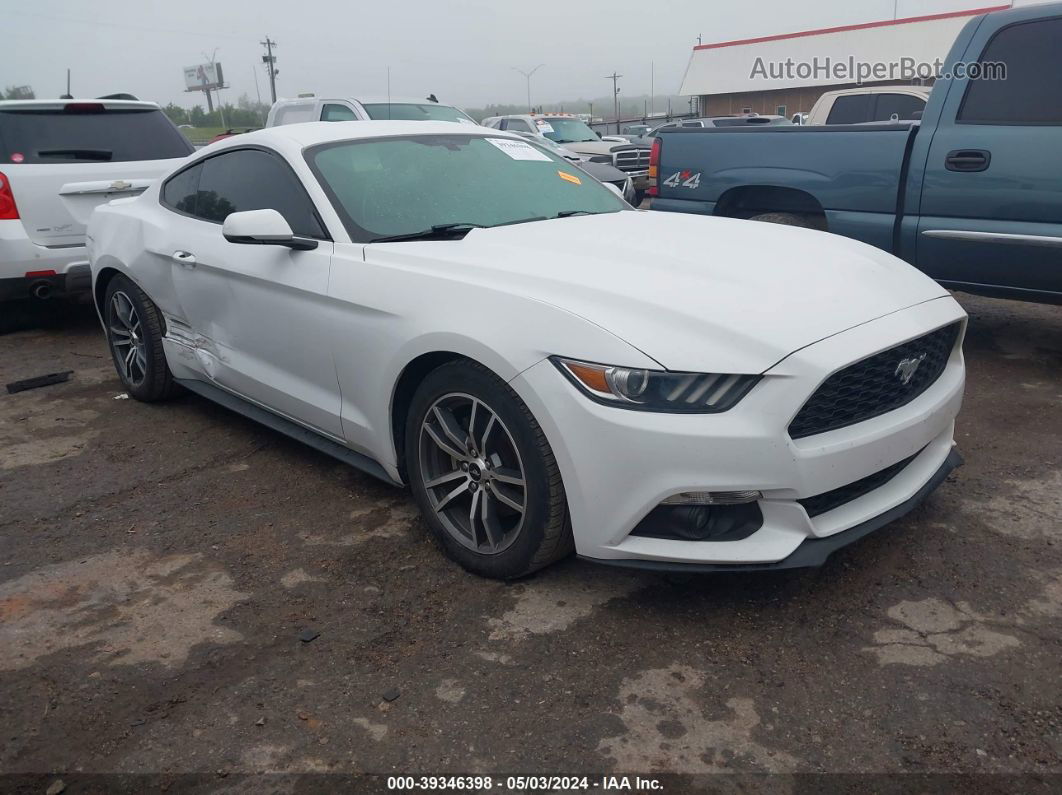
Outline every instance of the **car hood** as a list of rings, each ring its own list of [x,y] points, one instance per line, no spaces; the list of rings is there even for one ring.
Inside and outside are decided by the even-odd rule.
[[[597,140],[599,141],[567,142],[558,144],[571,151],[581,154],[595,155],[602,154],[610,154],[615,147],[623,146],[625,145],[617,142]]]
[[[559,307],[611,332],[671,370],[760,374],[796,350],[879,317],[949,294],[929,278],[892,255],[853,240],[815,231],[756,222],[647,211],[626,211],[474,230],[462,240],[398,243],[370,246],[375,257],[416,260],[418,266],[444,269],[460,278]],[[579,356],[577,345],[560,353]]]

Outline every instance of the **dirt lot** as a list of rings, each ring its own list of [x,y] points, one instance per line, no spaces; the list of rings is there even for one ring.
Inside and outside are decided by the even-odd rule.
[[[193,396],[155,407],[124,400],[92,313],[76,311],[50,328],[32,328],[0,337],[0,383],[59,370],[74,370],[70,382],[0,398],[0,773],[57,773],[69,783],[79,773],[207,773],[220,786],[246,772],[498,773],[775,772],[1062,774],[1062,312],[1059,308],[959,297],[973,318],[966,346],[970,382],[957,436],[967,462],[921,509],[833,558],[821,571],[680,578],[628,573],[572,560],[511,586],[477,579],[449,563],[428,539],[409,496]]]

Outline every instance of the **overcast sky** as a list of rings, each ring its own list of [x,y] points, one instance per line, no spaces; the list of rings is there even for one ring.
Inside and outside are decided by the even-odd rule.
[[[471,108],[494,102],[521,102],[525,96],[525,80],[513,67],[527,70],[544,63],[532,79],[532,102],[548,102],[608,95],[611,85],[603,76],[617,70],[624,95],[650,92],[650,62],[655,62],[655,93],[676,93],[698,33],[706,43],[893,18],[894,0],[582,0],[574,3],[506,0],[216,0],[204,3],[151,0],[2,0],[6,36],[0,52],[0,86],[30,84],[41,98],[63,94],[67,66],[72,69],[75,97],[127,91],[145,99],[191,106],[203,96],[183,93],[182,67],[208,60],[215,47],[230,88],[222,97],[234,103],[242,92],[256,98],[255,74],[262,97],[268,101],[268,82],[261,60],[265,34],[278,42],[278,95],[385,93],[387,65],[391,68],[391,94],[423,96],[432,91],[442,100]],[[983,0],[895,0],[900,17],[993,5]]]

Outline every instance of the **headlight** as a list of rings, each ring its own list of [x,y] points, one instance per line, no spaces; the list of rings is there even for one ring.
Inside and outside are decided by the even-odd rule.
[[[627,409],[679,413],[716,413],[728,410],[744,397],[760,378],[760,375],[689,373],[626,368],[553,357],[552,361],[568,379],[586,395],[598,402]]]
[[[613,155],[594,155],[589,158],[590,162],[598,163],[611,164],[613,163]]]

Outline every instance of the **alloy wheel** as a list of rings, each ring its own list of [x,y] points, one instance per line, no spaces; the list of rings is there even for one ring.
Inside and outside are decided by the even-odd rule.
[[[431,507],[449,534],[465,547],[482,554],[497,554],[509,547],[517,538],[523,526],[527,508],[527,486],[523,465],[513,437],[499,415],[478,397],[462,393],[450,393],[439,398],[429,408],[421,425],[418,446],[421,479]]]
[[[141,320],[135,306],[127,294],[118,290],[112,296],[108,310],[108,324],[110,341],[115,360],[127,385],[137,385],[142,384],[147,375],[147,351]]]

